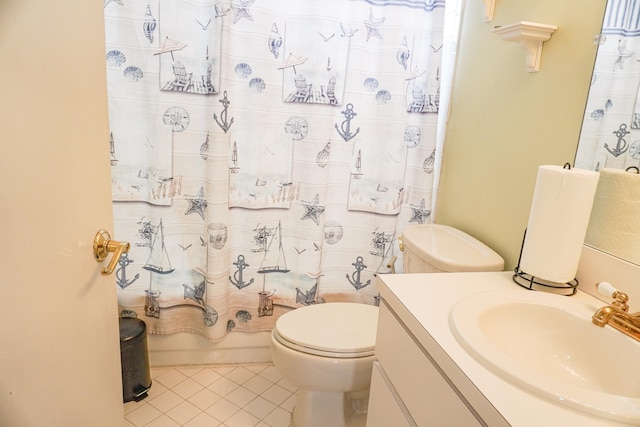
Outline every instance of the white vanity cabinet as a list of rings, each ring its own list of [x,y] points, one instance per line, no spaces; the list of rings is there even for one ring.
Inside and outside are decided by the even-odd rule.
[[[462,426],[469,427],[487,425],[474,409],[419,342],[416,338],[396,316],[384,299],[380,308],[376,348],[376,354],[378,361],[374,366],[367,423],[367,427],[412,426]]]
[[[563,404],[543,398],[503,379],[477,361],[460,345],[450,326],[450,313],[457,303],[468,295],[486,291],[497,292],[528,291],[513,283],[512,272],[390,274],[378,277],[377,287],[381,297],[376,347],[377,360],[374,364],[366,427],[438,427],[443,426],[466,427],[479,426],[502,427],[538,427],[542,426],[595,427],[630,426],[625,424],[571,409]],[[591,301],[592,297],[580,292],[574,298]]]

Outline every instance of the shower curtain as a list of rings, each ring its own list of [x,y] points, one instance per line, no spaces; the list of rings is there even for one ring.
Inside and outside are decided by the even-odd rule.
[[[608,0],[602,31],[599,37],[599,45],[575,163],[577,167],[599,171],[603,168],[625,169],[631,166],[640,167],[640,0]]]
[[[143,317],[150,333],[195,332],[214,342],[231,331],[269,331],[280,314],[305,305],[337,301],[378,304],[375,275],[391,272],[397,247],[394,243],[405,226],[430,222],[442,60],[444,0],[244,0],[218,1],[180,0],[105,0],[106,49],[111,137],[112,181],[116,237],[131,242],[131,251],[120,259],[116,273],[121,315]]]

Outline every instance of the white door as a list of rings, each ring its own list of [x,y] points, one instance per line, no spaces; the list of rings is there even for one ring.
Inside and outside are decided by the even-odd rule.
[[[94,0],[68,0],[55,2],[36,0],[0,1],[0,426],[27,427],[123,426],[123,417],[116,292],[113,278],[100,276],[100,265],[93,259],[92,240],[101,227],[113,232],[110,196],[110,171],[103,18],[103,2]]]

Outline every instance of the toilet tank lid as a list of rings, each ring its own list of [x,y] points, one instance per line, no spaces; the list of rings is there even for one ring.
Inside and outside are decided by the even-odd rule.
[[[441,270],[451,272],[478,271],[502,271],[504,267],[504,261],[502,257],[483,243],[459,229],[450,226],[439,224],[421,224],[407,227],[402,231],[402,240],[406,248],[413,252],[422,259]]]

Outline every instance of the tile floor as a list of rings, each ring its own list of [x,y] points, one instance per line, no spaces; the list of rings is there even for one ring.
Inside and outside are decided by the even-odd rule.
[[[291,415],[295,401],[295,388],[283,378],[272,364],[247,364],[249,365],[201,366],[151,368],[152,384],[148,397],[139,402],[128,402],[124,404],[125,420],[125,427],[289,427]]]

